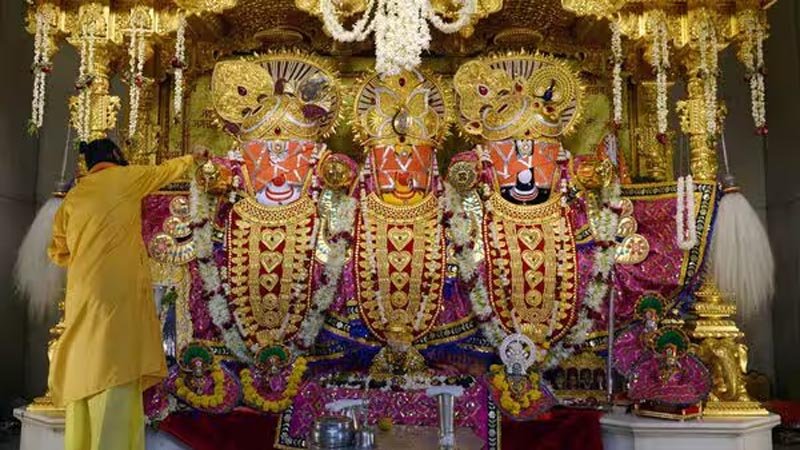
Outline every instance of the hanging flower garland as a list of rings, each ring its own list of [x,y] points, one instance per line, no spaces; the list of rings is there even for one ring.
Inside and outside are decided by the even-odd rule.
[[[622,44],[621,27],[617,19],[610,22],[612,34],[611,42],[613,69],[612,73],[613,95],[613,121],[615,128],[619,128],[622,124],[623,106],[622,66],[624,57],[623,53]]]
[[[75,85],[78,95],[76,130],[80,141],[87,142],[90,140],[91,130],[91,86],[94,80],[95,45],[94,28],[93,24],[86,24],[81,27],[80,46],[80,54],[79,75]]]
[[[171,62],[174,72],[174,80],[173,104],[174,116],[176,120],[182,119],[183,109],[184,83],[184,71],[186,67],[186,59],[185,50],[186,52],[185,40],[186,26],[187,24],[185,15],[182,12],[178,20],[178,26],[176,34],[176,39],[175,54]]]
[[[746,76],[748,80],[751,93],[751,111],[757,134],[762,135],[768,135],[768,129],[766,119],[765,69],[763,46],[766,33],[765,26],[761,19],[754,12],[742,18],[744,38],[740,55],[746,70]]]
[[[32,101],[32,113],[29,125],[29,131],[34,133],[40,129],[43,125],[46,95],[46,85],[47,75],[52,71],[52,64],[50,60],[51,49],[50,22],[50,15],[38,10],[35,17],[36,21],[35,25],[34,58],[31,70],[34,75],[34,79]]]
[[[718,49],[718,40],[716,28],[710,18],[706,18],[699,25],[697,29],[699,42],[698,43],[700,54],[700,65],[701,75],[703,78],[705,107],[707,126],[707,131],[709,136],[715,136],[717,132],[717,99],[719,66]]]
[[[130,79],[130,106],[128,135],[131,140],[135,135],[137,130],[141,97],[141,90],[144,84],[144,79],[143,72],[146,55],[146,30],[140,27],[135,21],[136,15],[132,14],[130,22],[131,29],[130,34],[130,39],[128,51],[130,58],[130,69],[129,73]]]
[[[363,16],[354,24],[352,30],[345,30],[339,20],[334,0],[321,0],[320,7],[325,28],[337,41],[344,42],[362,41],[374,32],[376,47],[376,69],[380,74],[395,75],[401,71],[415,69],[421,62],[421,54],[429,49],[431,37],[428,21],[443,33],[453,33],[468,25],[476,9],[476,0],[463,0],[455,21],[447,23],[436,14],[429,0],[368,0]]]
[[[661,11],[654,11],[650,17],[648,29],[652,35],[651,50],[651,57],[656,73],[657,101],[657,124],[658,132],[657,139],[662,145],[666,145],[667,141],[668,118],[669,114],[668,99],[668,86],[667,73],[670,66],[670,58],[668,41],[669,39],[666,15]]]
[[[678,247],[685,251],[691,250],[697,243],[697,232],[695,224],[695,214],[694,183],[691,175],[678,178],[677,185],[676,216],[676,239]]]

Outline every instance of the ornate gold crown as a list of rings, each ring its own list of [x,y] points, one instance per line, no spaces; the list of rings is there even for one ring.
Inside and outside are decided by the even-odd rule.
[[[461,66],[455,75],[453,81],[458,100],[459,123],[464,134],[486,141],[497,141],[509,139],[526,139],[555,138],[570,133],[579,121],[583,91],[578,74],[564,62],[552,57],[539,54],[534,55],[520,54],[498,55],[472,61]]]
[[[338,120],[342,99],[336,72],[321,59],[297,53],[277,53],[250,59],[229,60],[216,63],[212,77],[212,100],[216,112],[226,123],[227,130],[243,141],[258,139],[292,139],[317,141],[331,134]]]
[[[394,76],[381,77],[375,73],[358,82],[354,105],[354,129],[359,140],[366,146],[403,144],[410,145],[423,144],[435,146],[442,141],[448,132],[453,110],[451,93],[439,78],[418,70],[406,71]]]

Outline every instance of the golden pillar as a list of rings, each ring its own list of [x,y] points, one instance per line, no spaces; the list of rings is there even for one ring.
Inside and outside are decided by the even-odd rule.
[[[699,57],[693,49],[687,57],[687,98],[676,103],[682,131],[688,136],[690,155],[690,166],[692,175],[696,181],[716,181],[718,166],[716,147],[717,136],[709,134],[707,113],[706,109],[705,84],[702,71],[699,67]]]
[[[729,417],[734,416],[763,416],[769,414],[759,403],[752,400],[746,390],[745,375],[747,370],[748,348],[741,342],[745,336],[739,329],[733,319],[736,313],[736,304],[726,300],[719,291],[714,282],[707,278],[696,294],[698,300],[692,307],[693,318],[688,321],[689,334],[695,343],[696,353],[710,370],[712,378],[712,387],[704,411],[705,416]]]

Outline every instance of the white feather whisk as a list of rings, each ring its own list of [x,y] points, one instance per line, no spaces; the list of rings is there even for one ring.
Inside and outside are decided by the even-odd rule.
[[[37,321],[44,321],[50,318],[56,310],[59,301],[63,298],[66,281],[66,271],[50,261],[47,252],[52,236],[52,229],[55,216],[62,202],[69,185],[64,181],[70,142],[71,133],[68,126],[67,141],[65,146],[60,177],[55,193],[38,211],[19,249],[14,269],[14,282],[17,290],[28,303],[28,313],[30,318]]]
[[[721,292],[734,294],[740,315],[744,318],[755,317],[769,307],[774,290],[774,261],[767,233],[758,215],[736,185],[734,177],[729,173],[727,151],[723,134],[722,138],[723,156],[727,172],[722,181],[724,194],[718,208],[716,224],[713,233],[710,258],[711,271]]]

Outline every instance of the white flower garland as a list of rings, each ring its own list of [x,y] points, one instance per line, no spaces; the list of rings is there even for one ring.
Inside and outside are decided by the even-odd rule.
[[[95,45],[95,41],[93,25],[84,25],[81,30],[79,75],[75,85],[78,92],[77,118],[76,129],[80,141],[87,142],[90,140],[91,132],[91,86],[94,79]]]
[[[395,75],[401,71],[415,69],[421,62],[421,54],[429,48],[431,36],[428,21],[444,33],[453,33],[468,25],[476,8],[476,0],[463,0],[455,21],[448,23],[437,15],[428,0],[368,0],[363,16],[354,24],[352,30],[345,30],[339,21],[336,8],[333,0],[320,0],[320,8],[326,30],[338,41],[343,42],[363,41],[369,34],[374,33],[376,45],[376,70],[383,75]]]
[[[691,174],[684,177],[679,177],[677,183],[676,216],[676,241],[679,248],[685,251],[691,250],[697,243],[697,233],[695,223],[695,213],[694,184]]]
[[[356,213],[356,201],[352,197],[341,195],[336,198],[335,210],[338,218],[330,221],[329,230],[330,236],[337,239],[326,241],[329,248],[328,258],[323,271],[323,281],[321,285],[316,287],[312,300],[315,307],[308,314],[300,326],[299,338],[304,348],[311,348],[324,322],[324,314],[333,302],[338,291],[339,283],[347,257],[348,249],[352,243],[354,221]],[[349,235],[350,239],[343,239],[342,235]]]
[[[717,131],[717,92],[718,88],[717,75],[719,70],[718,47],[718,42],[716,28],[710,19],[706,19],[699,24],[698,32],[700,56],[700,68],[703,75],[705,108],[707,125],[707,131],[710,137],[716,135]]]
[[[196,181],[192,180],[190,188],[190,209],[195,227],[193,236],[195,243],[199,274],[202,281],[204,291],[211,294],[208,305],[209,312],[213,322],[220,332],[227,348],[241,361],[248,362],[252,360],[250,353],[237,327],[232,325],[232,320],[225,297],[220,293],[220,288],[227,296],[230,291],[230,285],[222,282],[222,277],[219,269],[213,259],[213,245],[212,241],[213,231],[212,219],[214,211],[214,202],[208,194],[201,193]]]
[[[648,28],[652,35],[651,50],[652,62],[656,70],[657,102],[657,118],[658,132],[660,136],[665,136],[668,128],[668,118],[669,114],[668,99],[667,72],[670,67],[670,54],[668,42],[669,38],[665,13],[661,11],[654,11],[650,17],[650,22]]]
[[[37,11],[36,16],[36,26],[34,48],[34,57],[32,68],[34,79],[32,100],[31,127],[36,130],[40,129],[43,125],[46,95],[46,83],[47,75],[52,69],[50,58],[50,16],[41,11]]]
[[[755,13],[747,14],[742,20],[745,38],[742,44],[744,48],[741,53],[742,61],[745,66],[751,92],[751,112],[756,129],[759,134],[767,134],[766,113],[765,78],[764,73],[765,72],[763,45],[766,31],[763,23]]]
[[[130,39],[128,51],[130,58],[130,101],[129,124],[128,135],[131,140],[135,136],[138,126],[138,121],[141,97],[141,91],[144,81],[143,72],[146,54],[146,30],[139,28],[134,19],[136,15],[131,15],[131,24]]]
[[[183,110],[184,82],[184,70],[186,66],[186,61],[185,50],[186,52],[185,40],[186,26],[187,24],[185,15],[181,14],[179,18],[178,26],[176,34],[176,40],[175,55],[172,62],[174,70],[174,78],[173,107],[176,120],[181,120]]]
[[[617,20],[612,20],[610,23],[612,34],[611,45],[613,61],[613,114],[613,119],[615,126],[619,127],[622,123],[623,105],[622,67],[624,55],[623,55],[621,31],[621,26]]]

